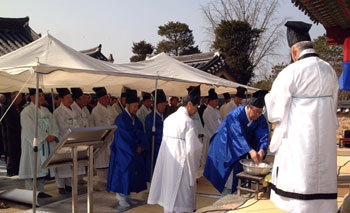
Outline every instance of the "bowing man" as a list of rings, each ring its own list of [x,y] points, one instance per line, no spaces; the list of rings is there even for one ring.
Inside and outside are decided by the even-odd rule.
[[[142,149],[146,148],[146,143],[144,131],[141,121],[137,118],[136,113],[137,112],[139,103],[136,90],[126,89],[126,106],[124,111],[118,115],[115,121],[116,129],[113,142],[110,147],[111,153],[109,164],[107,191],[116,192],[116,197],[119,201],[119,208],[126,208],[130,206],[130,204],[135,204],[138,203],[130,198],[130,192],[139,192],[147,188],[146,181],[144,160],[141,154]]]
[[[197,112],[200,101],[200,86],[190,88],[188,95],[183,98],[183,105],[175,112],[167,117],[164,122],[163,139],[160,148],[153,176],[148,200],[148,204],[158,204],[164,207],[164,212],[192,212],[196,207],[196,201],[195,197],[196,189],[196,179],[202,152],[202,145],[198,137],[198,133],[195,125],[191,117]]]
[[[163,90],[158,88],[157,92],[156,107],[155,105],[156,115],[155,124],[154,147],[154,151],[153,166],[154,166],[157,158],[160,146],[162,141],[163,131],[163,123],[165,119],[167,116],[165,111],[167,103],[166,96]],[[152,148],[152,137],[153,117],[154,111],[151,111],[146,118],[145,126],[147,142],[146,155],[146,173],[147,181],[150,181],[150,175]],[[155,99],[155,91],[153,91],[152,94]]]
[[[229,175],[233,169],[233,175],[232,192],[236,191],[237,183],[238,181],[236,175],[243,170],[239,160],[245,158],[249,155],[255,163],[259,164],[265,155],[268,144],[268,137],[269,131],[267,122],[264,116],[261,117],[264,105],[264,96],[268,91],[258,90],[260,91],[255,92],[247,105],[238,107],[227,115],[226,119],[221,124],[212,137],[210,142],[210,146],[204,172],[204,176],[210,181],[219,192],[222,192]]]

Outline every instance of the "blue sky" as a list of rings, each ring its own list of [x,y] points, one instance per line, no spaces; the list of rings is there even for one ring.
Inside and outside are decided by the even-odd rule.
[[[107,57],[111,52],[115,59],[115,63],[127,63],[132,55],[131,48],[133,42],[138,42],[144,40],[151,43],[155,46],[162,38],[157,34],[158,26],[163,25],[169,21],[179,21],[188,24],[193,33],[196,43],[202,52],[208,51],[208,37],[204,29],[206,23],[200,6],[209,0],[150,0],[146,1],[142,0],[106,0],[102,1],[82,0],[63,0],[57,1],[37,0],[33,1],[23,0],[1,0],[0,16],[16,18],[28,16],[30,17],[29,25],[38,33],[44,34],[48,32],[59,40],[77,50],[82,50],[91,48],[102,44],[102,51]],[[299,20],[311,23],[313,22],[293,5],[290,0],[280,0],[279,19],[289,18],[289,20]],[[310,32],[312,39],[325,33],[323,26],[314,24]],[[278,61],[289,61],[287,44],[281,47],[280,53],[284,56]]]

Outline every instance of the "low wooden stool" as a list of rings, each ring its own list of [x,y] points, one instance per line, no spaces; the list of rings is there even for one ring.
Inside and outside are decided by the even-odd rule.
[[[251,175],[245,172],[241,172],[237,174],[238,182],[237,188],[237,192],[239,196],[241,195],[241,191],[245,191],[255,193],[255,198],[258,199],[258,194],[259,192],[263,192],[263,184],[265,177],[266,176],[257,176]],[[243,183],[242,184],[242,179],[244,179],[248,182]],[[250,188],[254,185],[256,186],[255,189]],[[247,184],[248,186],[248,188],[243,186],[243,185]],[[267,193],[269,189],[269,185],[266,190]]]

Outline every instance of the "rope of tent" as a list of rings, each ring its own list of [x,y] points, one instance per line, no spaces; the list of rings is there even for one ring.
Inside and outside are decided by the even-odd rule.
[[[34,73],[33,71],[22,87],[13,100],[9,106],[6,110],[5,112],[0,119],[0,123],[6,115],[9,110],[13,104],[14,102],[21,93],[29,81],[29,79],[30,81]]]

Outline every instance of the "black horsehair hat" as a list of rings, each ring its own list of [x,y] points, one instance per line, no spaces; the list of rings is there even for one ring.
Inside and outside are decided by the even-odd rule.
[[[139,102],[137,95],[137,91],[136,90],[128,89],[126,91],[126,104],[130,104],[132,103]]]
[[[255,106],[255,107],[259,108],[263,108],[265,104],[264,99],[265,95],[269,92],[266,90],[259,90],[254,93],[253,94],[252,98],[249,101],[249,105]]]
[[[106,95],[107,95],[107,91],[106,91],[105,87],[94,87],[93,90],[95,91],[97,98],[100,98]]]
[[[167,102],[165,93],[164,92],[162,89],[157,89],[157,95],[156,104],[163,103],[163,102]],[[155,91],[156,90],[152,91],[152,95],[155,99]]]
[[[200,85],[196,86],[190,86],[188,89],[187,87],[188,93],[187,97],[188,96],[193,105],[197,105],[200,104]]]
[[[57,91],[60,98],[62,98],[67,95],[70,94],[71,94],[68,88],[56,88],[56,92]]]
[[[29,92],[30,97],[31,96],[36,94],[36,88],[28,88]],[[39,93],[42,93],[43,92],[42,89],[39,88]]]
[[[310,34],[309,36],[309,31],[312,25],[304,22],[298,21],[288,21],[285,25],[287,28],[287,38],[289,47],[291,47],[295,44],[302,41],[311,41]]]
[[[71,88],[72,96],[75,100],[76,99],[80,97],[84,94],[81,88]]]

